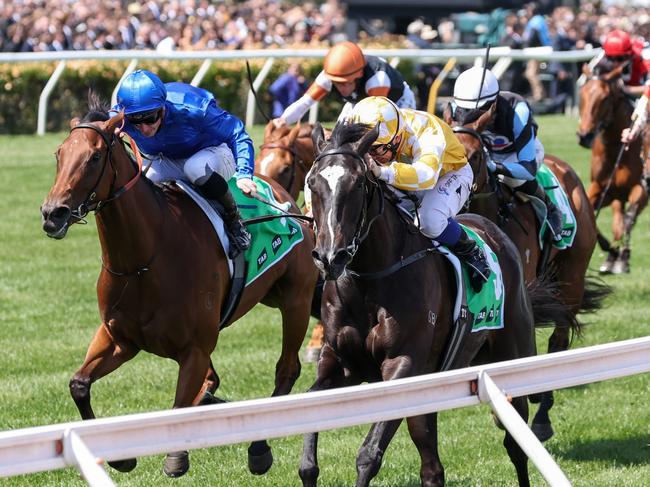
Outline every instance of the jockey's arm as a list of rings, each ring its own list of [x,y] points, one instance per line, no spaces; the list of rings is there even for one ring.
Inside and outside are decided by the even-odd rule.
[[[644,90],[641,97],[636,102],[634,111],[631,118],[633,123],[631,128],[624,129],[622,133],[621,140],[623,143],[628,144],[634,140],[643,130],[647,122],[648,108],[648,103],[650,96],[650,85],[645,85],[641,87]]]
[[[289,124],[293,124],[299,121],[308,110],[317,102],[324,98],[332,90],[332,83],[322,70],[321,72],[307,90],[303,96],[287,107],[281,116],[280,119]]]
[[[389,77],[387,73],[383,71],[377,71],[373,76],[369,78],[365,85],[365,89],[366,93],[370,96],[379,96],[388,97],[391,87],[391,82]]]
[[[511,178],[529,181],[534,179],[537,171],[537,167],[535,149],[535,131],[532,123],[530,110],[525,102],[520,102],[515,107],[515,115],[513,121],[513,131],[515,139],[513,144],[517,157],[517,162],[508,162],[501,164],[497,163],[495,172]]]
[[[206,129],[211,140],[218,144],[225,142],[232,151],[236,161],[236,179],[252,179],[254,168],[254,151],[252,139],[246,131],[243,122],[238,118],[223,110],[216,109],[209,109],[203,122]]]
[[[634,86],[624,85],[623,88],[623,92],[628,95],[631,96],[638,97],[644,94],[646,90],[646,86],[644,85]]]
[[[446,147],[446,141],[443,134],[430,127],[418,136],[406,132],[403,151],[408,151],[412,156],[413,163],[409,164],[392,161],[389,166],[382,166],[380,178],[395,187],[402,190],[413,191],[432,189],[437,182],[442,168],[441,159]]]

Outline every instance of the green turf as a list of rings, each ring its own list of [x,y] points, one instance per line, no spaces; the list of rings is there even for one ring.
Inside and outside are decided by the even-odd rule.
[[[92,217],[87,226],[75,226],[62,242],[46,239],[40,227],[39,208],[54,178],[54,150],[66,135],[56,134],[41,138],[29,136],[0,137],[0,409],[0,431],[77,420],[79,416],[68,393],[68,380],[81,362],[98,321],[94,284],[100,267],[98,243]],[[552,412],[556,436],[545,445],[575,486],[646,486],[650,484],[650,376],[642,375],[559,391]],[[297,473],[302,445],[300,437],[271,440],[276,462],[267,476],[253,477],[246,468],[246,444],[192,451],[190,472],[182,479],[168,480],[161,472],[162,455],[141,459],[137,469],[127,475],[108,470],[118,485],[287,486],[300,484]],[[487,405],[442,413],[439,417],[440,452],[449,486],[493,486],[516,485],[513,469],[501,444],[504,433],[494,427]],[[213,358],[222,380],[219,396],[232,400],[266,397],[273,388],[273,371],[280,347],[280,317],[276,311],[260,306],[238,323],[223,332]],[[650,265],[648,212],[639,219],[633,238],[632,271],[629,275],[606,278],[616,291],[604,310],[588,319],[591,323],[575,348],[650,334],[647,299],[650,285],[644,275]],[[166,409],[172,404],[176,375],[175,363],[144,353],[93,386],[93,403],[98,417]],[[368,427],[361,426],[321,434],[319,445],[320,486],[354,485],[355,456]],[[568,160],[586,181],[588,177],[589,151],[578,147],[574,135],[578,121],[562,116],[540,117],[541,137],[547,151]],[[386,452],[383,466],[373,486],[419,486],[419,458],[403,426]],[[35,485],[58,486],[84,485],[76,469],[67,469],[0,480],[0,485],[30,486]],[[314,379],[314,365],[306,363],[294,391],[305,391]],[[531,463],[531,479],[534,486],[546,485]],[[610,211],[602,211],[600,226],[608,232]],[[539,349],[543,352],[548,334],[548,330],[538,332]],[[262,127],[251,131],[257,146],[261,141]],[[596,268],[604,256],[598,250],[591,265]]]

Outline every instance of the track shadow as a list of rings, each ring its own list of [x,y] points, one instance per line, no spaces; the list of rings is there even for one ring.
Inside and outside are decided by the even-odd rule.
[[[562,448],[558,453],[562,457],[580,462],[589,461],[604,461],[626,466],[644,464],[650,464],[649,446],[650,444],[650,436],[646,435],[638,435],[629,438],[621,439],[610,439],[596,440],[585,442],[572,442],[571,446],[566,449]]]

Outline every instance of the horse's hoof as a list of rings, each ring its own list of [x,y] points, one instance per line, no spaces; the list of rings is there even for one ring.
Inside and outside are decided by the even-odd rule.
[[[305,351],[304,355],[303,360],[306,363],[314,363],[318,361],[319,359],[322,348],[321,347],[315,348],[317,347],[308,347]]]
[[[617,260],[614,264],[611,271],[612,274],[618,274],[629,273],[630,271],[629,261]]]
[[[615,263],[606,261],[600,266],[599,271],[600,275],[605,275],[612,274],[612,269]]]
[[[554,434],[554,432],[551,423],[533,423],[531,426],[531,430],[535,435],[540,442],[544,442],[550,439]]]
[[[179,451],[177,452],[168,453],[165,459],[163,467],[163,472],[168,476],[174,478],[184,475],[189,469],[190,464],[188,451]]]
[[[137,459],[134,458],[130,459],[121,460],[113,461],[109,461],[108,464],[114,469],[120,472],[125,473],[132,471],[136,467],[137,463]]]
[[[255,475],[263,475],[270,469],[273,463],[273,457],[271,449],[266,444],[264,449],[255,448],[252,444],[248,451],[248,466],[251,473]]]
[[[227,401],[220,398],[219,398],[208,391],[205,391],[203,396],[198,405],[206,405],[219,404],[226,403]]]

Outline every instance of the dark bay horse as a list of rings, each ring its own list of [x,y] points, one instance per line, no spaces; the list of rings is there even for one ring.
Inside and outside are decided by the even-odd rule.
[[[545,241],[545,250],[540,249],[538,219],[531,204],[507,186],[499,183],[487,170],[488,153],[481,134],[490,120],[490,113],[485,113],[474,122],[463,126],[455,126],[454,131],[466,150],[467,156],[475,174],[475,181],[469,207],[470,212],[482,215],[494,222],[509,236],[519,251],[523,263],[525,282],[530,283],[539,278],[552,279],[556,284],[559,298],[569,310],[568,321],[558,323],[548,340],[548,352],[564,351],[570,347],[572,330],[579,330],[578,313],[593,312],[600,308],[605,297],[611,292],[610,288],[592,279],[587,278],[589,263],[597,241],[597,232],[593,211],[579,177],[570,165],[556,157],[547,154],[544,162],[557,178],[568,199],[576,221],[577,232],[570,248],[560,250],[552,246],[548,235]],[[533,420],[532,429],[542,442],[554,435],[548,413],[553,404],[553,392],[549,391],[533,398],[542,402]],[[450,112],[446,110],[444,119],[453,124]]]
[[[318,365],[316,381],[310,390],[320,390],[369,382],[390,380],[440,371],[453,327],[455,277],[445,257],[432,250],[432,243],[417,230],[410,216],[406,217],[396,204],[392,191],[373,177],[364,157],[379,131],[359,124],[337,124],[329,141],[325,143],[322,129],[313,131],[319,154],[307,182],[311,191],[317,236],[313,257],[326,280],[321,308],[326,340]],[[449,368],[467,367],[481,350],[481,359],[490,361],[509,360],[535,354],[535,323],[542,323],[542,300],[547,313],[565,315],[543,285],[526,290],[518,251],[507,237],[495,224],[478,215],[463,215],[460,220],[481,235],[496,252],[502,270],[505,293],[504,328],[466,333],[458,355],[453,360]],[[421,456],[420,479],[424,486],[444,485],[444,472],[437,450],[437,413],[407,418],[409,433]],[[373,424],[357,456],[357,486],[367,486],[380,469],[383,455],[402,420],[392,420]],[[305,435],[303,455],[299,472],[304,486],[316,486],[319,469],[317,459],[317,433]],[[516,469],[519,485],[529,486],[527,457],[510,434],[505,433],[504,445]],[[526,397],[513,398],[512,403],[524,420],[529,419]],[[547,320],[553,321],[561,317],[546,315]]]
[[[177,408],[218,401],[213,396],[220,382],[210,359],[217,342],[222,308],[229,292],[230,276],[226,257],[211,224],[202,211],[190,198],[181,192],[156,186],[143,176],[140,167],[133,163],[115,131],[123,122],[123,114],[110,119],[98,100],[94,107],[91,99],[91,112],[81,121],[71,120],[71,132],[56,152],[57,172],[55,181],[42,207],[43,229],[51,237],[62,239],[72,224],[82,221],[89,211],[95,211],[102,261],[97,291],[101,322],[90,344],[83,364],[70,380],[70,392],[83,419],[95,418],[90,399],[91,384],[115,370],[142,350],[177,361],[179,371],[173,408]],[[311,255],[314,244],[312,233],[303,226],[304,239],[283,259],[246,287],[234,313],[226,325],[240,318],[259,302],[278,308],[282,315],[282,352],[276,365],[274,396],[288,394],[300,373],[299,350],[307,328],[317,273]],[[260,475],[270,469],[273,459],[266,440],[252,443],[249,449],[249,469]],[[190,466],[187,452],[174,452],[166,457],[164,469],[169,476],[182,476]],[[109,462],[117,470],[129,471],[136,466],[136,459]],[[293,201],[286,192],[275,184],[275,194],[279,201]]]
[[[581,146],[592,149],[591,170],[591,183],[587,191],[589,199],[597,214],[603,207],[612,206],[612,228],[614,247],[604,237],[598,238],[603,249],[609,254],[599,270],[603,274],[629,272],[630,244],[631,232],[638,216],[648,203],[648,195],[642,184],[643,164],[641,156],[642,137],[638,137],[625,151],[620,139],[622,130],[629,126],[633,107],[622,90],[621,67],[604,74],[590,72],[585,66],[586,83],[580,88],[580,120],[577,134]]]

